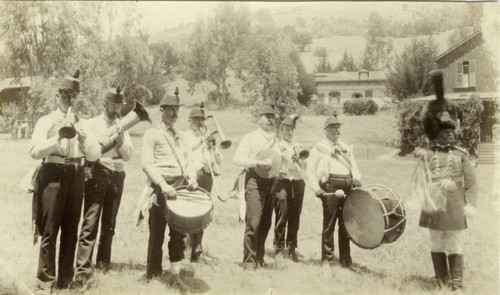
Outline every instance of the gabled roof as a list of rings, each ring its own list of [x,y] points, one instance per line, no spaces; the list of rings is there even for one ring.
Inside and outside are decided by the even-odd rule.
[[[477,36],[482,35],[482,32],[480,30],[474,33],[470,36],[456,44],[450,48],[446,51],[441,54],[437,57],[436,57],[434,61],[437,62],[447,55],[461,47],[463,45],[469,42],[475,38]]]
[[[18,79],[14,78],[6,78],[0,81],[0,91],[1,93],[4,89],[23,88],[31,87],[31,77],[22,77]]]
[[[373,71],[362,70],[358,71],[345,71],[333,73],[320,73],[314,74],[314,78],[315,82],[339,82],[356,81],[360,82],[365,81],[365,82],[372,81],[385,81],[386,77],[385,73],[381,71]],[[368,78],[359,79],[360,72],[364,74],[368,72]]]

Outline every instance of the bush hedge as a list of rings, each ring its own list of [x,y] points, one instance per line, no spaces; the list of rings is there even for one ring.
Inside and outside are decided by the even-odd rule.
[[[371,115],[375,114],[378,110],[378,107],[376,103],[371,99],[354,99],[350,100],[344,101],[343,110],[345,114],[354,115]]]
[[[428,144],[428,140],[424,132],[420,119],[420,113],[425,103],[421,101],[407,100],[399,104],[399,122],[398,127],[400,135],[399,154],[406,155],[414,151],[418,147],[426,147]],[[477,157],[478,145],[480,141],[480,135],[481,115],[484,109],[482,102],[476,97],[472,97],[456,104],[459,109],[461,121],[460,127],[457,131],[458,139],[457,145],[467,150],[471,156]]]

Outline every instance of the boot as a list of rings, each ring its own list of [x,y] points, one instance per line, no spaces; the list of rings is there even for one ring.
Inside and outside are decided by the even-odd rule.
[[[446,285],[449,279],[449,274],[446,253],[442,252],[431,252],[431,255],[433,263],[436,278],[438,282],[441,287]]]
[[[189,292],[191,288],[186,284],[181,279],[179,274],[172,274],[170,278],[170,285],[175,288],[179,290],[181,293],[182,294]]]
[[[294,248],[290,248],[288,254],[290,259],[295,262],[299,262],[299,259],[296,253]]]
[[[462,289],[463,265],[463,255],[459,254],[450,254],[449,256],[448,254],[448,259],[450,268],[451,282],[451,288],[453,291],[457,290]]]

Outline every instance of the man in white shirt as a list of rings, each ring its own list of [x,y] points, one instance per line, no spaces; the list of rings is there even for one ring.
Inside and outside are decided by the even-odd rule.
[[[305,184],[302,173],[306,166],[304,153],[307,153],[300,144],[292,142],[298,116],[292,115],[285,118],[281,124],[281,139],[279,143],[284,162],[280,175],[276,185],[275,204],[275,212],[276,216],[275,221],[274,239],[273,243],[276,253],[276,257],[282,255],[286,247],[288,250],[288,257],[295,262],[299,261],[298,257],[295,251],[297,247],[297,238],[303,201]],[[300,151],[304,154],[299,155]]]
[[[174,126],[178,118],[178,111],[180,106],[178,97],[167,96],[160,102],[160,110],[162,114],[162,122],[157,126],[147,130],[143,136],[142,155],[142,166],[151,184],[153,199],[157,201],[152,204],[149,210],[149,236],[146,274],[142,277],[147,281],[158,278],[162,275],[163,244],[167,222],[165,213],[166,207],[166,200],[176,200],[176,187],[185,184],[192,189],[197,188],[196,172],[191,161],[191,151],[182,132]],[[170,239],[168,245],[170,264],[170,285],[182,292],[188,292],[191,288],[180,279],[180,270],[181,262],[184,258],[184,234],[177,231],[170,227],[169,232]]]
[[[75,117],[70,110],[80,89],[79,70],[72,76],[66,76],[60,83],[57,96],[58,102],[57,109],[51,113],[39,119],[34,128],[31,143],[30,154],[33,159],[43,159],[43,163],[37,175],[34,197],[34,217],[41,239],[37,279],[39,288],[48,292],[55,288],[56,279],[59,288],[68,288],[73,279],[74,271],[74,261],[78,230],[85,184],[84,167],[85,160],[96,161],[101,153],[101,148],[96,140],[93,140],[91,136],[87,136],[84,124]],[[56,278],[56,248],[59,229],[61,230],[58,267],[58,274]]]
[[[344,201],[344,197],[355,187],[360,186],[361,175],[354,159],[351,149],[344,143],[338,140],[340,133],[341,124],[336,115],[326,119],[324,126],[325,138],[313,146],[307,164],[307,184],[315,193],[317,197],[321,199],[323,206],[322,256],[322,263],[328,262],[330,266],[333,266],[334,256],[334,246],[333,235],[336,221],[339,220],[339,230],[338,234],[339,252],[339,259],[341,267],[352,267],[352,260],[350,254],[350,242],[345,230],[342,219],[342,206]]]
[[[261,160],[257,159],[259,153],[268,150],[274,150],[276,154],[280,154],[280,150],[274,132],[275,112],[273,107],[269,105],[264,105],[259,114],[258,124],[259,128],[243,137],[237,149],[233,158],[233,162],[237,165],[247,170],[246,174],[245,185],[246,217],[245,219],[246,225],[244,237],[244,246],[243,269],[254,269],[264,266],[265,243],[271,224],[273,205],[273,193],[274,183],[277,175],[270,175],[265,178],[258,175],[255,169],[260,169],[264,171],[270,171],[273,165],[272,161],[268,159]]]
[[[123,94],[120,87],[106,91],[105,97],[105,111],[100,115],[87,121],[88,130],[92,133],[99,142],[102,148],[102,154],[98,161],[92,164],[92,177],[86,181],[86,191],[84,200],[84,218],[80,234],[79,243],[77,254],[75,284],[84,285],[91,275],[93,270],[92,257],[99,225],[99,218],[101,218],[101,232],[98,245],[96,265],[104,270],[109,269],[111,258],[111,247],[116,224],[116,219],[120,204],[123,191],[125,175],[124,162],[129,161],[134,152],[131,139],[128,132],[121,130],[117,124],[123,104]],[[111,129],[115,133],[110,133]]]
[[[188,146],[191,147],[191,155],[193,164],[197,174],[197,180],[198,186],[204,189],[210,194],[212,190],[213,180],[211,175],[209,163],[213,169],[215,162],[220,165],[221,161],[221,156],[215,145],[215,138],[212,136],[206,136],[202,130],[206,128],[204,124],[205,119],[204,110],[196,108],[190,111],[189,118],[189,130],[186,131],[184,135]],[[202,242],[203,234],[203,230],[197,233],[190,234],[191,252],[190,262],[198,262],[199,259],[203,252]]]

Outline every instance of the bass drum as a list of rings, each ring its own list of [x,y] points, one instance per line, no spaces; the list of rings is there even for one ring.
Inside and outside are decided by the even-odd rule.
[[[391,243],[397,240],[401,236],[404,231],[406,222],[406,214],[402,203],[398,196],[390,189],[381,185],[373,185],[365,188],[357,188],[347,195],[344,201],[342,212],[342,217],[346,231],[350,239],[357,245],[362,248],[369,249],[373,249],[384,243]]]
[[[182,233],[196,233],[205,229],[211,221],[213,216],[213,203],[209,193],[205,190],[201,188],[191,191],[186,189],[186,185],[176,188],[177,196],[176,200],[166,200],[166,208],[165,212],[168,225],[175,230]]]

